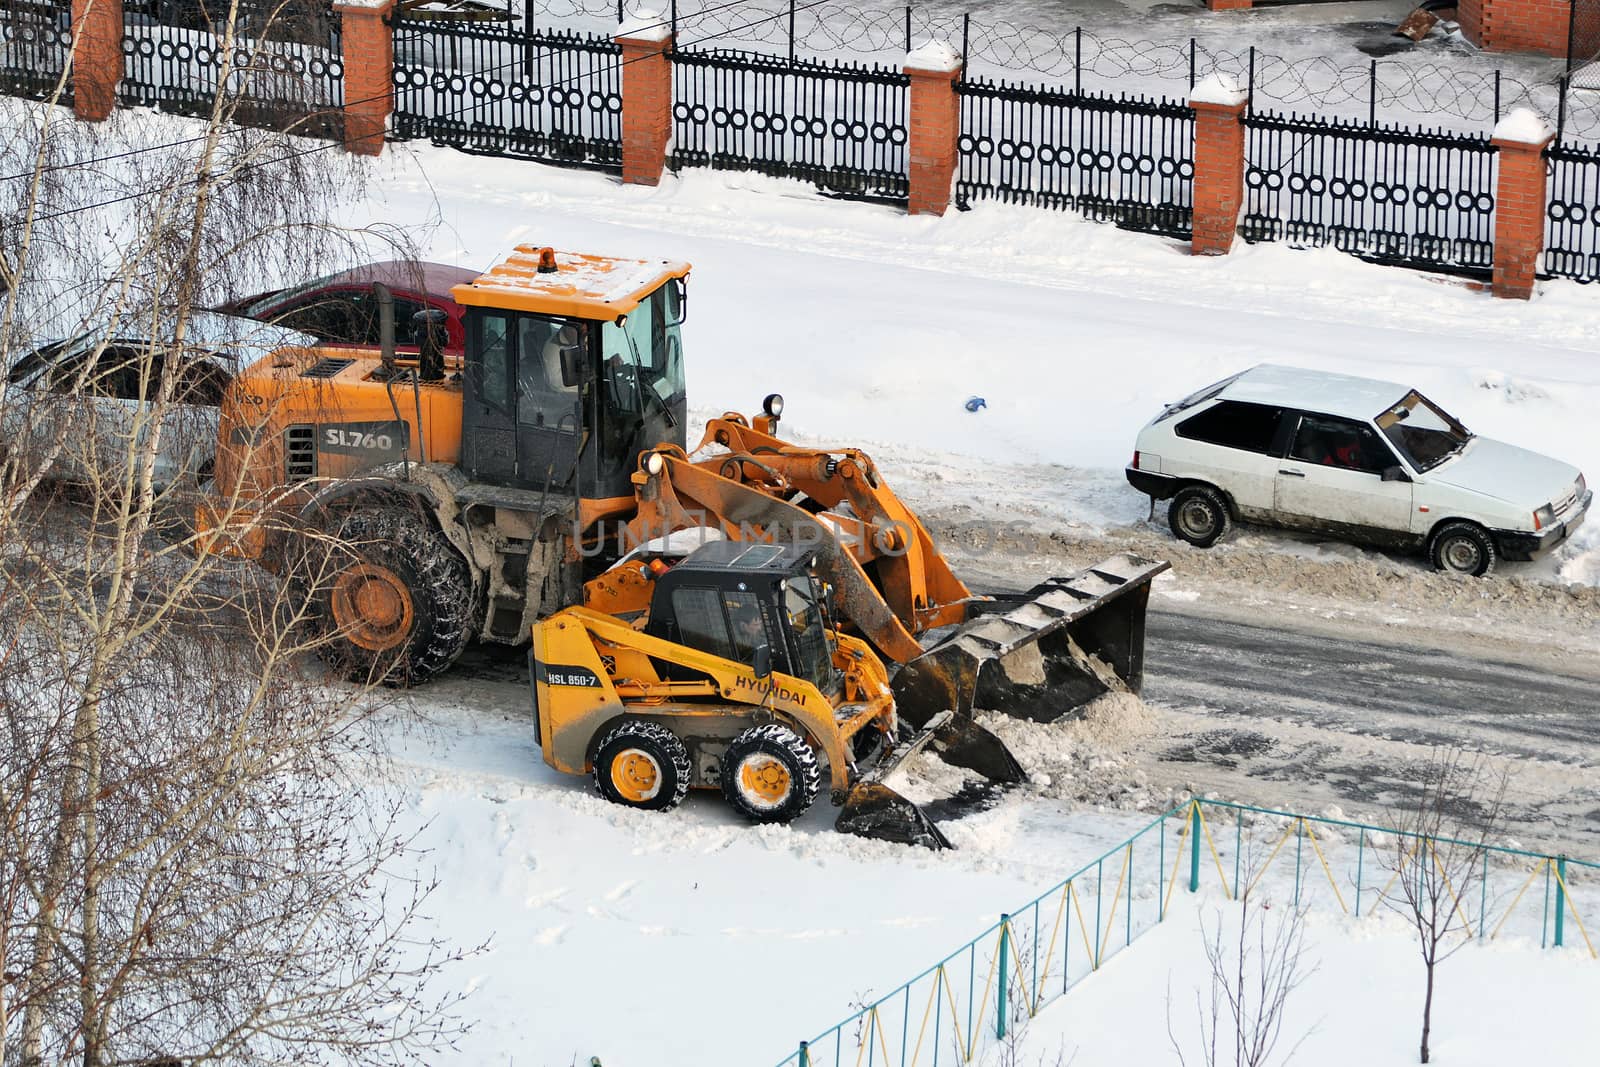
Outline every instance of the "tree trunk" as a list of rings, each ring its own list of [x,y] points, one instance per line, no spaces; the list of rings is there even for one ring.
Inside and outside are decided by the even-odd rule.
[[[1420,1049],[1420,1062],[1425,1065],[1430,1062],[1429,1040],[1431,1025],[1431,1007],[1434,989],[1434,964],[1430,960],[1426,966],[1426,986]]]

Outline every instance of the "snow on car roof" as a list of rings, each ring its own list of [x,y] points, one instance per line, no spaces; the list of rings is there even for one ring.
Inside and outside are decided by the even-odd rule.
[[[1254,403],[1288,406],[1325,414],[1365,420],[1372,419],[1402,399],[1411,389],[1404,385],[1372,379],[1273,364],[1260,364],[1242,373],[1219,394],[1219,398]]]

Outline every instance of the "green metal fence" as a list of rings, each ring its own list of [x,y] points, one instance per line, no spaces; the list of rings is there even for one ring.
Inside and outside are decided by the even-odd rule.
[[[1537,937],[1541,947],[1579,951],[1600,959],[1571,891],[1574,884],[1600,885],[1600,864],[1526,851],[1217,801],[1196,800],[1161,814],[1128,839],[997,922],[914,977],[808,1041],[778,1063],[777,1067],[933,1067],[981,1062],[1025,1022],[1165,919],[1180,881],[1191,894],[1206,886],[1231,900],[1246,894],[1291,895],[1296,907],[1336,906],[1357,919],[1398,906],[1397,880],[1430,865],[1439,870],[1461,937]],[[1465,855],[1474,865],[1459,894],[1447,872],[1460,869]],[[1540,909],[1533,908],[1527,892],[1537,885],[1543,893]]]

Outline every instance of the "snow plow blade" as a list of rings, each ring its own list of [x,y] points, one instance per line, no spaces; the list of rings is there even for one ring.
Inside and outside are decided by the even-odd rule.
[[[1000,739],[970,719],[960,719],[947,711],[933,716],[913,738],[884,756],[877,766],[850,788],[835,826],[838,830],[860,836],[936,849],[953,847],[946,836],[919,806],[882,782],[915,753],[928,746],[944,762],[972,771],[996,784],[1005,785],[1023,781],[1026,773]]]
[[[1038,721],[1050,721],[1110,691],[1138,692],[1142,685],[1146,612],[1151,581],[1170,564],[1121,553],[1069,577],[1048,579],[1022,595],[1002,595],[972,604],[969,619],[902,667],[891,682],[900,718],[915,725],[927,724],[939,711],[952,710],[958,718],[970,719],[975,710],[990,710]]]

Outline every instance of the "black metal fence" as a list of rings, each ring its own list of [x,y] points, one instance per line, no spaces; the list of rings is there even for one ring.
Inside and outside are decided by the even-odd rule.
[[[335,138],[343,136],[343,92],[342,23],[339,15],[322,7],[299,11],[287,6],[257,20],[240,13],[230,49],[225,26],[210,21],[202,8],[131,4],[125,7],[122,45],[124,68],[117,99],[125,105],[154,107],[173,114],[209,116],[220,92],[236,123],[291,131],[300,135]]]
[[[0,94],[42,100],[50,100],[57,90],[71,50],[71,4],[43,2],[39,0],[10,0],[0,6]],[[60,103],[70,105],[73,99],[69,77],[60,97]]]
[[[1545,152],[1549,175],[1543,268],[1545,274],[1586,283],[1600,280],[1600,149],[1556,143]]]
[[[396,141],[422,138],[464,151],[608,170],[621,169],[621,49],[611,37],[542,31],[506,22],[458,22],[406,19],[397,13],[394,24],[396,96],[390,134]]]
[[[960,83],[961,118],[957,204],[965,208],[973,199],[993,199],[1042,207],[1073,209],[1097,221],[1108,221],[1129,229],[1185,237],[1191,234],[1194,112],[1187,104],[1139,98],[1122,98],[978,80]]]
[[[746,170],[813,182],[822,191],[842,197],[904,204],[909,190],[907,159],[909,77],[899,70],[875,66],[807,62],[745,52],[683,50],[674,52],[673,150],[668,161],[673,170],[694,167]]]
[[[1301,247],[1331,246],[1372,261],[1478,276],[1492,273],[1496,151],[1488,137],[1412,130],[1388,126],[1263,112],[1246,115],[1245,212],[1240,234],[1248,241],[1283,241]]]

